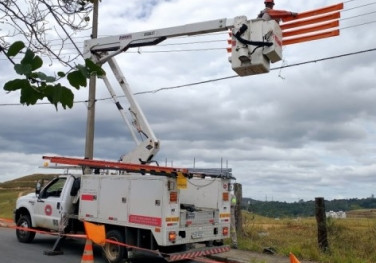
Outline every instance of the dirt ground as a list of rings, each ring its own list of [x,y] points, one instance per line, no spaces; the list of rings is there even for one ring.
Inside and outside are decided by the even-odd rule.
[[[290,257],[286,257],[275,255],[270,255],[235,249],[232,249],[228,252],[222,253],[210,256],[210,258],[211,258],[218,261],[232,263],[289,263],[291,262],[289,258]],[[317,262],[309,261],[305,261],[301,260],[300,263],[319,263]]]

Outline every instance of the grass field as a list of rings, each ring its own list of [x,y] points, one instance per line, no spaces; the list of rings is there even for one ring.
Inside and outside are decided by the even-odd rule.
[[[44,180],[45,183],[50,180],[57,175],[54,174],[35,174],[2,183],[0,183],[0,218],[13,218],[13,211],[15,207],[17,197],[20,195],[24,195],[30,193],[34,191],[37,180]]]
[[[1,189],[0,192],[0,218],[4,218],[11,219],[13,218],[13,211],[15,207],[17,196],[18,198],[19,193],[23,192],[24,191],[17,192],[19,191],[11,190],[7,190]],[[31,188],[29,192],[33,191],[32,190]]]
[[[365,218],[327,219],[327,223],[329,250],[325,253],[321,252],[318,247],[317,236],[317,226],[315,218],[283,219],[274,219],[262,217],[243,211],[243,219],[244,233],[243,237],[239,238],[239,247],[242,249],[262,252],[264,248],[272,248],[279,254],[287,256],[291,251],[300,259],[331,263],[372,263],[376,262],[376,218]]]

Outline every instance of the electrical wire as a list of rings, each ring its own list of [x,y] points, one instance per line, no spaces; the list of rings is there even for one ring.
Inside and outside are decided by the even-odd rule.
[[[370,5],[375,5],[376,3],[376,2],[371,2],[373,3],[368,3],[363,5],[350,8],[343,9],[341,12],[345,12],[360,8],[365,7],[372,6]]]
[[[376,51],[376,47],[370,49],[362,50],[328,57],[301,62],[288,65],[284,65],[276,68],[271,68],[270,71],[280,70],[282,69],[294,67],[301,66],[308,64],[316,63],[350,56],[358,55],[370,52]],[[163,91],[183,88],[193,86],[214,82],[235,78],[240,77],[237,75],[228,76],[217,78],[211,79],[203,81],[189,83],[175,86],[159,88],[157,89],[139,92],[134,93],[134,95],[153,94]],[[3,103],[5,104],[0,104],[0,106],[24,106],[19,103]],[[101,101],[112,100],[112,97],[98,99],[95,101]],[[34,105],[50,105],[50,103],[46,102],[39,102]],[[79,103],[87,103],[87,99],[82,101],[75,101],[74,104]],[[125,97],[123,95],[117,97]]]
[[[376,13],[376,11],[371,11],[373,12],[369,12],[367,13],[361,14],[354,16],[350,17],[342,18],[339,20],[342,21],[352,19],[366,16],[367,15],[373,14]]]
[[[286,68],[294,67],[309,64],[320,62],[328,60],[336,59],[349,56],[376,51],[376,47],[371,49],[365,50],[348,53],[324,58],[311,60],[292,64],[288,65],[284,65],[279,67],[269,69],[271,70],[269,71],[280,70]],[[231,75],[233,76],[229,76],[218,78],[212,79],[204,81],[196,82],[177,86],[167,87],[146,91],[134,93],[134,95],[149,94],[153,94],[162,91],[176,89],[203,84],[230,79],[233,78],[240,77],[237,75]]]

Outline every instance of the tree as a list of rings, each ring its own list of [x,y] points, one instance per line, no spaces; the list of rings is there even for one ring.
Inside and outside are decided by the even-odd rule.
[[[21,90],[20,103],[28,105],[33,105],[39,100],[46,98],[57,108],[59,102],[64,109],[73,106],[74,95],[70,88],[66,87],[61,83],[66,77],[71,86],[77,89],[86,86],[87,78],[94,74],[101,75],[105,74],[101,68],[90,60],[86,59],[84,65],[77,65],[76,62],[79,58],[83,59],[82,53],[72,38],[74,34],[89,29],[89,16],[92,9],[92,2],[98,0],[2,0],[0,4],[0,24],[4,25],[3,33],[0,37],[0,50],[14,67],[15,72],[23,77],[8,81],[3,88],[9,92]],[[51,75],[40,70],[44,63],[40,56],[47,57],[52,65],[55,60],[66,68],[66,72],[61,71]],[[73,45],[75,52],[67,52],[65,48],[68,44]],[[13,43],[9,40],[17,39]],[[20,60],[18,64],[15,59]]]

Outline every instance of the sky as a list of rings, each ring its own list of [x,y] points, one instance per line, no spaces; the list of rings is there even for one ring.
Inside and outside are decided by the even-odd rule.
[[[215,168],[231,167],[237,183],[242,184],[243,196],[259,200],[292,202],[313,200],[319,196],[328,200],[348,198],[367,198],[375,194],[376,176],[376,107],[374,101],[376,94],[376,38],[374,33],[376,6],[376,0],[351,0],[345,2],[340,21],[340,36],[283,47],[283,61],[272,64],[270,73],[236,78],[226,51],[228,35],[226,31],[209,35],[171,38],[156,46],[130,50],[115,57],[161,145],[161,149],[155,159],[162,165],[178,167]],[[19,92],[8,93],[0,89],[0,182],[35,173],[51,173],[51,170],[39,168],[43,165],[42,155],[52,155],[84,157],[87,109],[88,88],[75,91],[75,103],[73,109],[57,109],[47,103],[30,106],[19,105]],[[263,8],[263,1],[167,0],[106,0],[100,2],[99,17],[99,37],[170,27],[222,18],[233,18],[242,14],[253,20]],[[99,80],[97,84],[96,124],[95,128],[94,159],[117,160],[136,146],[103,82]],[[278,0],[274,8],[302,12],[338,3],[333,0],[297,1]],[[17,76],[3,54],[0,54],[0,86]],[[109,72],[109,76],[124,108],[128,105]],[[75,37],[78,45],[83,49],[83,39],[89,38],[90,30]],[[71,46],[67,46],[66,52],[74,52]],[[50,69],[59,69],[59,65],[53,64]],[[204,82],[193,86],[185,84]],[[104,69],[111,72],[105,64]]]

